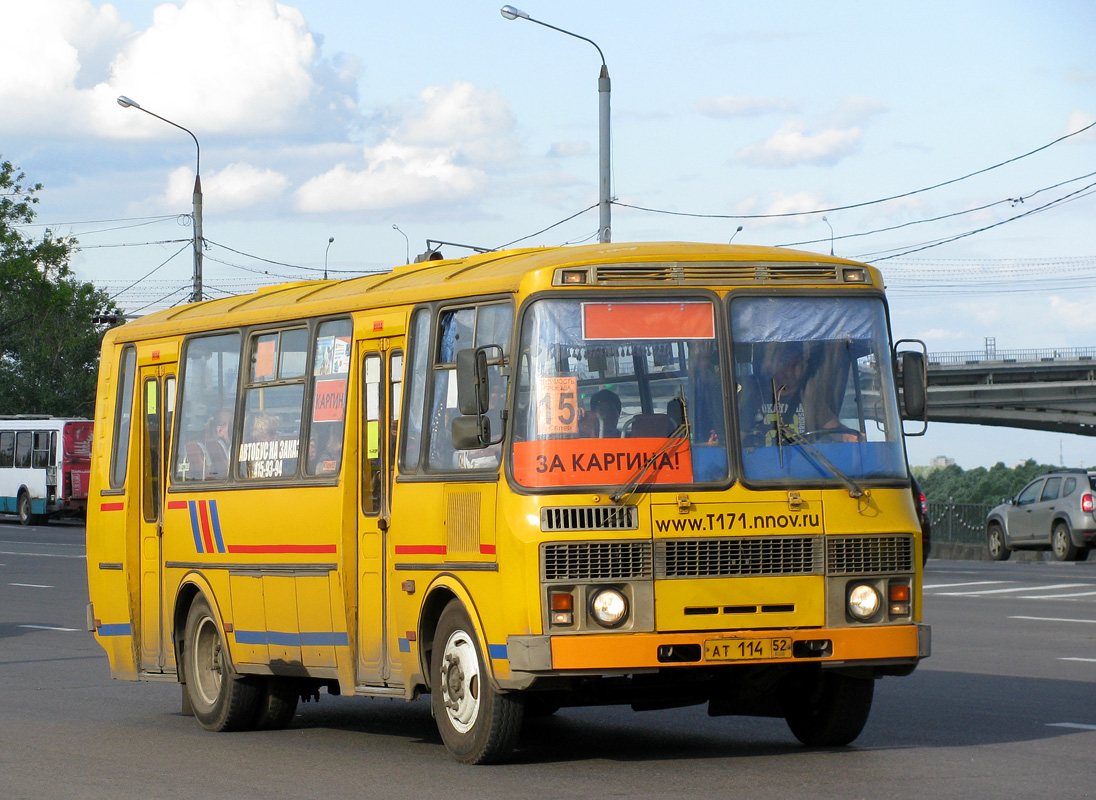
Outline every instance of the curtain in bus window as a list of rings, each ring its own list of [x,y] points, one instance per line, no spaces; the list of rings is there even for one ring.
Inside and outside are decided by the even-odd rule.
[[[407,367],[410,383],[406,418],[404,422],[401,467],[406,471],[413,470],[418,467],[421,451],[429,347],[430,313],[429,309],[421,308],[414,313],[411,326],[409,360]]]
[[[115,399],[116,406],[110,480],[110,488],[117,489],[123,486],[126,479],[136,366],[136,355],[134,346],[126,346],[123,350],[119,375],[118,392]]]
[[[315,348],[313,354],[313,391],[306,466],[306,473],[310,475],[333,475],[338,473],[342,453],[347,391],[352,349],[352,324],[350,320],[323,322],[318,328]]]
[[[224,482],[231,473],[233,436],[237,426],[234,419],[240,363],[240,336],[236,333],[192,338],[185,345],[184,364],[179,390],[181,394],[179,406],[178,439],[175,449],[172,476],[173,482],[212,481]]]

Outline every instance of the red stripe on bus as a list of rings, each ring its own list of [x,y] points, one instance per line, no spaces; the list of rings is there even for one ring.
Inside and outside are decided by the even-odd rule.
[[[227,549],[229,553],[287,554],[294,553],[302,554],[335,553],[338,548],[333,544],[328,545],[228,545]]]
[[[208,505],[206,501],[198,501],[198,508],[203,539],[206,548],[205,552],[210,553],[214,552],[214,548],[210,523],[208,515]]]
[[[100,511],[119,511],[124,509],[124,503],[102,503],[100,507]]]
[[[496,545],[480,545],[480,553],[484,555],[496,555]]]
[[[446,545],[405,545],[401,546],[397,545],[394,552],[398,555],[432,554],[439,555],[445,555],[447,551]]]
[[[188,508],[188,504],[187,501],[169,501],[166,507],[170,510],[184,510]]]

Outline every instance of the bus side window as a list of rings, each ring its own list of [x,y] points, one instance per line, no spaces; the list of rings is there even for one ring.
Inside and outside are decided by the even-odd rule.
[[[382,404],[382,359],[379,353],[368,353],[364,360],[364,376],[363,395],[364,399],[363,442],[361,472],[361,488],[363,512],[369,515],[381,513],[383,464],[382,431],[382,423],[384,411]]]
[[[404,417],[404,424],[401,443],[402,453],[400,464],[403,471],[417,471],[421,454],[429,346],[430,318],[430,309],[420,308],[414,312],[410,329],[410,348],[407,370],[411,377],[408,395],[407,411]]]
[[[33,433],[30,431],[19,431],[16,435],[16,441],[15,468],[30,468],[32,455]]]
[[[236,402],[240,354],[240,336],[236,333],[191,338],[185,345],[182,377],[179,386],[179,414],[177,438],[173,456],[172,483],[208,480],[222,482],[232,474],[232,443],[236,425],[234,414]],[[174,407],[174,381],[168,384],[165,413],[170,413]]]
[[[346,319],[323,322],[318,328],[313,358],[313,389],[305,471],[307,475],[331,477],[338,474],[342,455],[347,391],[352,349],[352,322]]]
[[[15,433],[11,431],[0,432],[0,468],[10,468],[14,466],[15,443]]]
[[[123,488],[126,479],[136,366],[136,355],[134,346],[128,345],[123,350],[119,372],[118,390],[115,400],[116,405],[113,443],[111,460],[110,485],[112,489]]]

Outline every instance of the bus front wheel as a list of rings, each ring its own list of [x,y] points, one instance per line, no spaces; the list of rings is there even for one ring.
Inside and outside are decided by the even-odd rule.
[[[431,706],[440,734],[447,749],[456,760],[470,764],[497,763],[506,759],[515,747],[523,718],[523,707],[519,694],[499,692],[492,686],[473,626],[459,601],[453,600],[443,610],[436,629],[431,657]]]
[[[244,730],[253,727],[258,714],[262,688],[253,677],[239,675],[234,672],[224,645],[223,635],[207,600],[200,595],[194,601],[189,611],[184,633],[186,690],[194,716],[205,729],[216,731]]]
[[[812,675],[801,676],[802,680],[794,680],[783,698],[785,719],[792,732],[801,743],[814,747],[834,747],[848,745],[860,734],[869,716],[874,692],[874,679],[853,677],[819,669]]]

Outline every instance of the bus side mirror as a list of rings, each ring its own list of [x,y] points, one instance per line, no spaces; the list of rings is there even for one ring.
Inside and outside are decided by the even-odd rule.
[[[456,363],[457,395],[459,409],[462,415],[482,415],[488,410],[490,397],[489,388],[488,361],[485,347],[457,351]]]
[[[466,415],[456,417],[452,420],[451,427],[454,449],[459,450],[469,450],[480,449],[491,444],[491,427],[489,418],[485,415]]]
[[[918,340],[904,339],[895,343],[895,359],[900,369],[901,391],[901,407],[903,419],[922,421],[923,425],[920,431],[913,433],[902,432],[906,435],[916,436],[923,435],[927,429],[927,351],[923,341]],[[898,345],[908,343],[919,345],[920,350],[897,352]]]
[[[927,369],[923,353],[912,351],[901,353],[902,371],[903,404],[906,418],[924,420],[927,412]]]

